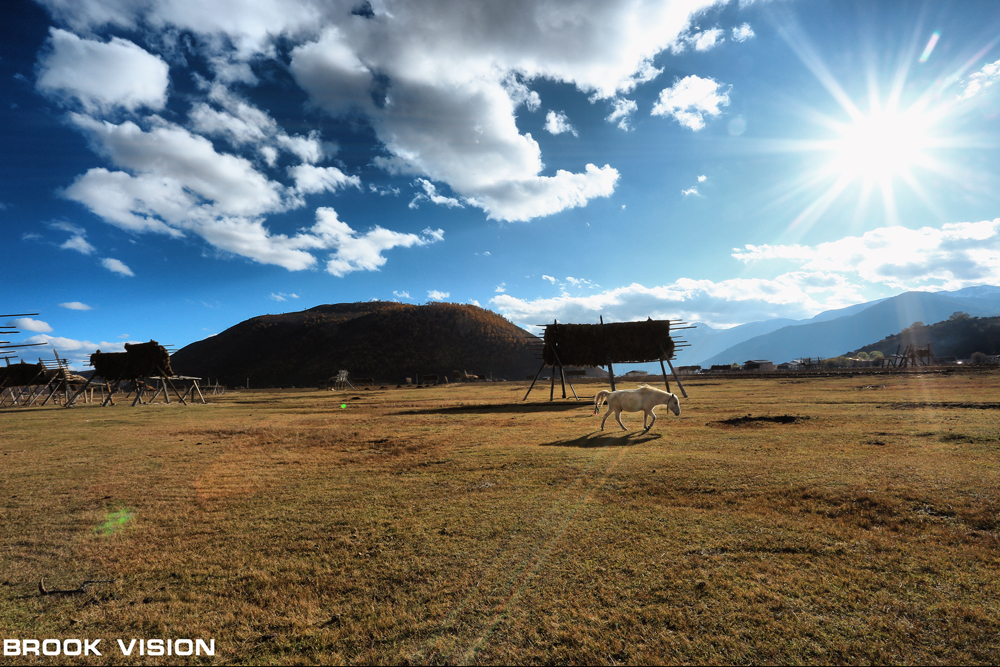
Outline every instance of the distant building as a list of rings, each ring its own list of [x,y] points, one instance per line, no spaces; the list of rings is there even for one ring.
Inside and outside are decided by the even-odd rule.
[[[744,362],[743,369],[747,371],[755,371],[762,372],[774,370],[774,363],[768,360],[749,360]]]
[[[643,370],[632,370],[625,373],[625,377],[633,377],[644,376],[648,375],[648,372]]]
[[[691,365],[687,366],[681,366],[676,369],[679,374],[695,374],[699,373],[702,369],[701,365]]]
[[[732,365],[730,364],[718,364],[710,366],[710,372],[728,372],[733,370]]]

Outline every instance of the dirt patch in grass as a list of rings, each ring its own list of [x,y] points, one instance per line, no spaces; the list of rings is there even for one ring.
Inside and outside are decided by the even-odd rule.
[[[712,423],[721,425],[734,426],[751,426],[763,424],[796,424],[809,419],[809,416],[784,415],[774,416],[753,416],[749,414],[744,416],[731,418],[717,421]]]

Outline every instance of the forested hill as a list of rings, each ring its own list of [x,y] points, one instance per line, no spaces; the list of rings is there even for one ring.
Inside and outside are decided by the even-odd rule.
[[[407,377],[429,374],[450,375],[455,370],[498,378],[521,379],[537,370],[539,363],[527,339],[529,334],[492,311],[470,305],[443,303],[416,305],[387,302],[365,302],[317,306],[305,311],[251,318],[221,333],[178,350],[170,360],[176,373],[220,380],[223,384],[242,385],[249,379],[251,387],[312,386],[344,369],[354,377],[371,377],[381,382],[397,384]]]
[[[897,334],[889,336],[876,343],[860,348],[849,356],[853,356],[858,352],[867,352],[880,351],[887,357],[896,353],[897,349],[901,352],[909,345],[924,347],[930,343],[933,354],[937,358],[952,356],[961,359],[967,359],[977,352],[989,355],[1000,354],[1000,317],[973,317],[961,312],[952,315],[949,319],[930,325],[918,322]]]

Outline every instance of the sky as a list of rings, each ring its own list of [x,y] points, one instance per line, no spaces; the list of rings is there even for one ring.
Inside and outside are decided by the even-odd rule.
[[[837,0],[423,2],[295,0],[6,0],[0,10],[0,261],[5,278],[0,305],[8,341],[46,344],[19,352],[28,362],[60,355],[82,369],[89,353],[153,339],[175,350],[261,314],[299,311],[321,304],[377,300],[419,304],[442,301],[480,305],[528,329],[549,323],[678,319],[718,329],[776,317],[799,318],[912,290],[949,290],[1000,282],[1000,14],[992,1],[848,2]]]

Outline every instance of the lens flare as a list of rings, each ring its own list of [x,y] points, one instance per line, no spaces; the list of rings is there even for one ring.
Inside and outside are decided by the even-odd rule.
[[[133,512],[127,508],[124,508],[108,513],[105,522],[99,524],[93,528],[93,532],[101,536],[108,536],[116,532],[127,524],[134,516]]]

